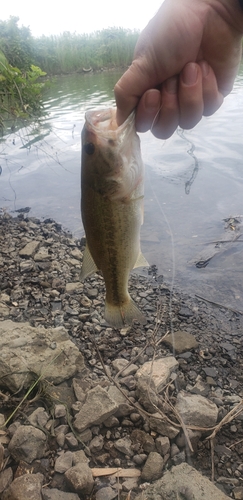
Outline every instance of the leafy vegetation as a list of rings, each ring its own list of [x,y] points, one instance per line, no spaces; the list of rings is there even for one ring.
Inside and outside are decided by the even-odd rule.
[[[48,37],[44,36],[33,40],[33,53],[36,64],[43,68],[49,75],[58,74],[66,74],[76,72],[82,72],[83,68],[96,70],[102,68],[125,67],[131,63],[135,46],[138,36],[138,32],[127,30],[120,28],[109,28],[89,35],[65,32],[61,35]]]
[[[3,131],[5,121],[9,119],[24,118],[33,118],[41,115],[42,111],[42,105],[41,98],[44,85],[39,79],[46,74],[39,67],[33,64],[32,46],[31,44],[33,40],[29,28],[17,28],[18,17],[11,17],[9,21],[0,21],[0,127]]]

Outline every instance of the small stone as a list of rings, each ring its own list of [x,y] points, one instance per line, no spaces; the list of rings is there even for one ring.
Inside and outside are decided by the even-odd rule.
[[[105,427],[110,428],[114,427],[118,427],[119,425],[119,421],[117,417],[116,419],[116,417],[112,415],[113,416],[111,416],[106,420],[104,422]]]
[[[132,456],[133,456],[133,452],[131,448],[132,443],[130,439],[127,437],[123,437],[125,438],[121,438],[114,442],[114,447],[119,451],[125,455]]]
[[[159,453],[163,456],[164,456],[169,452],[170,448],[170,441],[168,437],[164,436],[159,436],[155,441],[156,448],[158,452]]]
[[[118,406],[114,400],[110,397],[108,392],[104,389],[98,385],[92,389],[88,392],[87,397],[79,412],[75,415],[74,426],[77,431],[80,432],[93,425],[102,423],[104,421],[113,414],[115,413],[118,408]]]
[[[130,478],[128,479],[122,483],[122,488],[123,490],[128,492],[133,490],[137,488],[138,486],[138,482],[137,478]]]
[[[108,395],[114,400],[117,405],[117,409],[115,413],[115,417],[121,417],[126,416],[131,413],[131,412],[133,408],[129,403],[128,401],[118,388],[112,385],[111,385],[108,390]]]
[[[135,444],[137,449],[141,449],[139,448],[142,447],[144,451],[148,453],[152,451],[155,451],[155,443],[153,438],[149,433],[148,434],[149,430],[145,432],[145,431],[139,429],[135,429],[131,434],[132,444],[133,442],[133,449]]]
[[[189,429],[187,431],[192,447],[193,451],[196,452],[197,450],[198,443],[202,435],[203,434],[199,431],[196,431]],[[176,443],[179,448],[182,448],[187,446],[187,441],[183,432],[182,431],[176,439]]]
[[[65,443],[65,434],[61,432],[59,432],[56,437],[56,441],[59,447],[63,448]]]
[[[60,489],[54,488],[51,489],[43,488],[42,491],[43,500],[80,500],[80,497],[75,493],[69,493],[58,490]]]
[[[162,476],[164,463],[163,459],[159,453],[155,452],[151,452],[148,457],[142,470],[141,476],[141,480],[150,482],[160,478]]]
[[[72,453],[73,452],[68,451],[66,452],[62,452],[58,458],[56,459],[55,466],[55,471],[60,473],[64,473],[65,472],[72,467],[73,458]]]
[[[127,387],[129,391],[131,391],[135,390],[136,386],[136,381],[134,377],[134,376],[130,375],[132,376],[127,376],[121,379],[121,384],[123,384]]]
[[[25,245],[19,252],[19,256],[22,257],[27,258],[32,257],[39,247],[40,245],[40,241],[36,241],[34,240]]]
[[[45,427],[46,424],[49,418],[49,416],[48,414],[43,407],[39,407],[30,415],[29,415],[28,419],[31,425],[36,426]]]
[[[87,463],[79,463],[65,472],[65,477],[70,487],[76,492],[80,495],[89,495],[93,489],[94,481],[93,477],[92,472]]]
[[[26,273],[31,271],[34,267],[34,265],[32,261],[28,260],[26,261],[20,262],[20,272],[22,273]]]
[[[179,432],[179,428],[170,424],[167,420],[162,417],[160,413],[154,413],[149,419],[149,423],[150,429],[151,429],[157,432],[163,436],[166,436],[171,439],[175,438],[178,434]]]
[[[185,450],[183,450],[173,456],[172,461],[174,465],[178,465],[186,461],[186,457]]]
[[[135,374],[138,369],[138,366],[134,364],[130,364],[127,368],[125,368],[121,374],[122,377],[125,377]]]
[[[145,454],[138,454],[133,456],[133,460],[136,465],[142,465],[145,461],[147,459],[147,455]]]
[[[233,490],[233,494],[235,499],[238,500],[243,500],[243,487],[241,486],[237,487],[236,486]]]
[[[0,441],[0,471],[2,468],[2,466],[4,458],[4,448],[2,444],[1,443]]]
[[[216,386],[217,384],[217,383],[212,377],[208,376],[206,378],[206,383],[211,386]],[[201,395],[206,395],[204,394],[203,394]]]
[[[9,444],[9,450],[14,459],[18,461],[23,460],[30,464],[33,460],[38,459],[43,457],[46,445],[46,438],[45,433],[40,430],[32,426],[28,425],[20,425],[17,429],[12,438]]]
[[[117,373],[124,369],[125,369],[129,362],[125,359],[123,358],[119,358],[114,360],[113,360],[111,364]]]
[[[72,452],[73,461],[73,465],[76,465],[80,463],[84,463],[88,464],[89,462],[89,460],[85,454],[86,453],[82,450],[78,450],[74,452]]]
[[[172,458],[179,453],[180,453],[180,451],[178,447],[175,443],[172,443],[170,451],[171,458]]]
[[[65,440],[69,448],[73,449],[78,447],[78,441],[72,432],[68,433],[67,433],[65,437]]]
[[[138,413],[134,413],[136,412],[130,414],[130,419],[133,423],[137,423],[141,418],[140,414]]]
[[[231,404],[231,405],[235,404],[240,403],[242,399],[241,398],[241,397],[237,395],[233,395],[231,396],[225,396],[224,399],[223,398],[225,404]]]
[[[90,299],[93,299],[98,297],[98,289],[92,288],[94,289],[87,289],[87,294]]]
[[[38,251],[34,256],[34,260],[37,261],[44,261],[50,259],[50,255],[47,247],[41,247]]]
[[[0,494],[9,487],[12,482],[13,478],[13,471],[11,467],[8,467],[0,472]],[[1,461],[0,463],[0,470],[1,468]]]
[[[96,453],[102,450],[104,443],[104,439],[102,435],[97,435],[99,436],[95,436],[90,443],[89,446],[91,453]]]
[[[38,473],[36,474],[25,474],[19,477],[17,477],[3,493],[1,499],[2,500],[42,500],[41,490],[44,478],[42,474]]]
[[[169,357],[160,358],[153,361],[144,363],[142,367],[137,370],[136,374],[136,378],[139,379],[141,378],[152,379],[155,385],[157,392],[160,393],[168,382],[170,378],[171,373],[176,370],[179,365],[176,359],[172,356],[167,356]]]
[[[76,259],[81,261],[83,257],[82,252],[77,248],[73,249],[71,252],[71,256]]]
[[[95,500],[112,500],[117,497],[117,491],[114,490],[109,486],[105,487],[103,487],[98,490],[95,497]]]
[[[214,378],[217,377],[218,373],[216,369],[217,368],[211,367],[204,367],[203,370],[207,376]]]
[[[86,398],[86,394],[84,390],[83,389],[80,384],[80,380],[74,378],[72,382],[73,387],[75,395],[78,401],[82,402],[82,403],[84,402]]]
[[[216,424],[218,415],[218,409],[216,405],[204,397],[199,395],[194,395],[187,393],[184,391],[180,391],[177,396],[176,409],[179,413],[185,424],[190,425],[207,428],[208,427],[212,427]]]
[[[74,282],[68,283],[66,285],[66,292],[69,294],[77,293],[82,292],[83,288],[83,282],[82,284],[79,280],[78,282]]]

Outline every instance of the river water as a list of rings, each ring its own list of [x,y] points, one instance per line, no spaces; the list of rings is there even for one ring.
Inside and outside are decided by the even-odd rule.
[[[151,133],[141,134],[142,152],[146,168],[145,185],[145,218],[141,233],[142,250],[150,264],[155,264],[166,281],[182,287],[187,293],[194,293],[212,301],[243,312],[243,235],[235,239],[242,232],[243,222],[243,71],[237,79],[233,92],[226,98],[223,106],[213,117],[205,118],[191,131],[178,130],[168,141],[160,141],[154,138]],[[97,74],[73,75],[56,78],[45,97],[45,107],[48,114],[40,125],[21,128],[14,133],[6,134],[0,143],[0,206],[12,213],[25,206],[32,207],[28,215],[40,218],[53,218],[78,237],[83,235],[80,213],[80,137],[86,109],[114,105],[113,87],[121,73],[117,72],[105,72]],[[195,263],[211,257],[207,266],[198,268]],[[225,229],[225,219],[234,218],[231,222],[231,229]],[[225,243],[225,238],[233,241]]]

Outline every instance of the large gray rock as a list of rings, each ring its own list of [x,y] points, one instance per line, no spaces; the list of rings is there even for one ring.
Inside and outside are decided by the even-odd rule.
[[[9,444],[9,451],[13,458],[18,461],[23,460],[30,464],[33,460],[42,458],[43,457],[46,445],[46,438],[45,434],[41,430],[29,425],[28,426],[20,425],[15,432]]]
[[[45,329],[41,327],[32,327],[27,323],[15,323],[10,320],[0,322],[0,381],[1,385],[14,392],[18,391],[21,387],[28,388],[35,378],[42,373],[44,378],[50,381],[54,384],[58,384],[65,380],[73,376],[84,368],[84,363],[83,358],[77,347],[72,343],[66,330],[62,327]]]
[[[103,423],[108,417],[112,415],[117,411],[118,407],[116,403],[109,395],[106,390],[98,385],[96,387],[89,391],[86,400],[81,409],[75,416],[74,426],[77,431],[80,432],[91,426]]]
[[[44,478],[42,474],[38,473],[36,474],[26,474],[15,479],[2,495],[1,500],[42,500],[41,490]]]
[[[144,500],[144,496],[148,500],[178,500],[183,498],[183,500],[226,500],[229,498],[212,483],[193,468],[186,463],[182,463],[164,474],[163,478],[157,481],[146,489],[145,496],[144,492],[135,497],[135,500]]]
[[[177,395],[176,409],[179,413],[183,420],[186,425],[191,425],[205,428],[212,427],[216,424],[218,415],[218,409],[215,404],[204,397],[200,395],[195,395],[182,391]]]
[[[168,335],[164,338],[163,343],[169,346],[171,350],[172,350],[177,354],[179,354],[188,351],[192,349],[196,349],[198,347],[198,343],[195,338],[194,336],[187,332],[183,331],[177,331],[172,334]]]
[[[170,378],[171,373],[177,369],[179,365],[176,359],[172,355],[167,357],[161,358],[151,361],[144,363],[137,371],[135,377],[138,379],[142,378],[151,379],[154,383],[157,392],[160,393],[168,382]]]

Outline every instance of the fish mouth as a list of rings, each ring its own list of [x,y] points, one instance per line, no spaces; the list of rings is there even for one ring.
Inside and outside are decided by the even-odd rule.
[[[85,116],[86,122],[86,127],[88,130],[100,135],[107,139],[116,141],[118,139],[122,136],[122,140],[124,140],[124,135],[130,134],[132,128],[134,128],[135,118],[135,114],[133,111],[122,125],[118,126],[116,119],[116,108],[114,107],[112,108],[103,108],[94,110],[90,110],[86,112]]]

